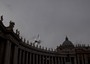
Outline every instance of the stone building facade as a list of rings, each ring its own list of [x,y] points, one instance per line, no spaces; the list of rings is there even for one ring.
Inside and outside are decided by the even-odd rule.
[[[75,46],[73,44],[68,38],[69,37],[66,37],[64,42],[54,50],[49,48],[49,49],[43,47],[39,45],[34,45],[33,43],[29,43],[29,41],[27,41],[21,37],[20,38],[19,32],[17,29],[15,33],[13,30],[15,23],[11,21],[10,22],[9,26],[7,27],[4,26],[2,20],[3,22],[3,16],[1,16],[0,25],[0,64],[90,64],[90,46],[81,45],[79,44]]]

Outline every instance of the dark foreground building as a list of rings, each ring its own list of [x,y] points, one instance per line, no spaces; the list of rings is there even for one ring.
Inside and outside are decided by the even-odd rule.
[[[0,64],[90,64],[90,46],[80,45],[80,44],[76,46],[74,46],[72,42],[66,37],[64,42],[62,43],[64,44],[62,44],[55,49],[57,50],[49,49],[45,48],[37,45],[35,45],[31,43],[30,43],[24,39],[24,40],[23,42],[23,38],[20,38],[19,33],[18,29],[17,31],[16,29],[16,34],[13,30],[14,26],[14,23],[10,21],[10,23],[8,27],[5,27],[2,22],[3,21],[3,17],[1,15],[0,26]]]

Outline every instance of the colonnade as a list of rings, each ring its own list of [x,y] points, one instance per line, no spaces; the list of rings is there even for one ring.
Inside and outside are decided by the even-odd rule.
[[[18,48],[18,53],[16,52],[19,55],[17,56],[17,63],[16,64],[67,64],[70,63],[70,64],[89,64],[90,63],[90,59],[89,59],[90,57],[88,59],[88,55],[87,54],[76,54],[67,58],[67,55],[56,55],[56,54],[48,54],[48,53],[42,53],[42,52],[39,54],[39,53],[34,53],[33,51],[28,51]],[[16,48],[17,49],[17,48]],[[15,63],[14,64],[15,64]]]
[[[85,54],[81,53],[83,54],[78,53],[77,55],[76,53],[76,62],[77,60],[76,64],[90,64],[90,54],[89,53],[87,54],[83,53]]]
[[[64,62],[68,62],[66,59],[66,57],[61,56],[53,54],[48,54],[44,55],[46,54],[41,52],[41,54],[35,53],[32,52],[34,51],[30,52],[20,49],[18,51],[18,64],[67,64]],[[75,58],[74,57],[70,57],[70,60],[71,64],[75,64]]]
[[[37,52],[32,52],[35,51],[37,50],[33,50],[28,49],[28,51],[24,49],[23,48],[25,47],[21,48],[19,47],[22,45],[16,45],[12,43],[9,41],[7,41],[6,46],[2,46],[5,48],[2,48],[6,51],[3,52],[4,54],[3,53],[4,57],[2,64],[69,64],[67,63],[74,64],[90,64],[90,54],[89,53],[85,54],[81,53],[77,53],[72,56],[73,55],[69,55],[69,57],[67,57],[67,54],[65,54],[59,55],[61,54],[58,55],[54,53],[47,53],[49,52],[46,53],[42,51],[38,51],[38,49]],[[5,44],[6,43],[2,44],[5,45]]]
[[[19,50],[18,53],[19,53],[18,58],[18,64],[60,64],[61,60],[60,61],[60,57],[53,56],[40,54],[29,52],[23,50]]]

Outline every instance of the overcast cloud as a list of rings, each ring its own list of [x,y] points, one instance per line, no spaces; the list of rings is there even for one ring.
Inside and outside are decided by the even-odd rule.
[[[33,35],[34,36],[37,36],[37,34],[40,34],[40,38],[42,41],[41,45],[50,48],[48,47],[52,48],[56,48],[56,46],[62,44],[66,36],[66,34],[69,38],[69,40],[71,40],[74,44],[78,43],[82,43],[89,44],[90,42],[90,0],[0,0],[0,15],[4,15],[4,23],[7,27],[10,20],[11,20],[16,23],[15,28],[16,29],[17,27],[20,31],[21,32],[21,36],[22,36],[28,40],[32,40]]]

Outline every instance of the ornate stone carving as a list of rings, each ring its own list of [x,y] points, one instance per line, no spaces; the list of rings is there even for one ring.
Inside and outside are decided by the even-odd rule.
[[[9,27],[8,25],[7,30],[12,31],[13,31],[13,30],[15,23],[11,21],[9,23]]]
[[[9,27],[13,29],[15,24],[14,22],[10,21],[9,23]]]

